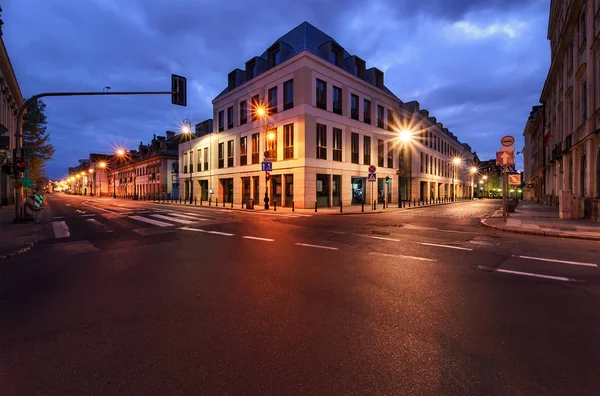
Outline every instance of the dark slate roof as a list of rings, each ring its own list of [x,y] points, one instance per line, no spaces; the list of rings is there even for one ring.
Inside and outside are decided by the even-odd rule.
[[[331,37],[309,23],[305,21],[275,41],[269,48],[278,42],[282,42],[288,45],[292,48],[291,53],[286,57],[281,59],[281,64],[304,51],[307,51],[318,57],[323,58],[319,50],[320,46],[330,41],[343,48],[340,44]],[[393,92],[383,85],[383,91],[399,100]],[[229,92],[229,88],[227,87],[214,99],[216,99]],[[258,57],[268,60],[268,49]],[[345,50],[343,58],[346,59],[353,56]],[[344,67],[345,72],[352,73],[348,68]]]

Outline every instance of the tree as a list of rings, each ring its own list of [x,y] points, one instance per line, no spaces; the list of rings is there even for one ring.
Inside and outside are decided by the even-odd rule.
[[[45,164],[53,157],[55,150],[53,146],[50,142],[50,136],[46,130],[47,122],[45,112],[46,104],[37,98],[28,108],[26,113],[23,118],[23,147],[30,153],[29,162],[29,177],[36,181],[45,176]]]

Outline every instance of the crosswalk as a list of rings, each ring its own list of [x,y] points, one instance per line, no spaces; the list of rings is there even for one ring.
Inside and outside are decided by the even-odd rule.
[[[168,229],[170,227],[177,227],[186,226],[198,223],[213,222],[218,222],[223,217],[218,214],[212,216],[202,213],[166,211],[154,211],[142,210],[144,211],[124,212],[116,216],[112,213],[103,213],[98,214],[81,211],[77,212],[76,216],[68,217],[60,216],[56,217],[52,223],[52,232],[55,239],[64,239],[72,237],[76,234],[99,233],[111,233],[118,229],[129,229],[134,232],[143,231],[148,228]]]

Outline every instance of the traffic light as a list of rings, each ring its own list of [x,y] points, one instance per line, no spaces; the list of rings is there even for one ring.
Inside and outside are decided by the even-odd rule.
[[[24,160],[17,160],[15,164],[16,166],[16,172],[24,172],[26,167],[26,161]]]
[[[267,181],[270,179],[270,174],[269,172],[265,172],[265,177]]]
[[[187,81],[185,77],[180,76],[172,74],[172,90],[171,88],[172,96],[172,104],[183,106],[187,105]]]
[[[390,183],[391,179],[389,176],[386,176],[385,182],[388,184]]]

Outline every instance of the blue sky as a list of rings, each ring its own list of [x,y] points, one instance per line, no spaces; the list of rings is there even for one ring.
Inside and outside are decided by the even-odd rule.
[[[522,133],[532,105],[537,105],[550,62],[549,43],[546,38],[549,7],[548,0],[312,0],[295,1],[267,0],[261,2],[182,0],[159,1],[151,0],[10,0],[3,5],[3,38],[24,96],[51,91],[101,91],[107,85],[112,91],[141,90],[169,90],[171,72],[188,77],[188,107],[173,106],[168,96],[46,98],[48,126],[57,153],[47,167],[50,178],[62,177],[81,158],[87,158],[90,152],[109,153],[116,144],[136,149],[140,142],[148,143],[154,135],[177,129],[184,117],[199,122],[212,116],[212,99],[227,85],[227,74],[236,67],[243,68],[247,60],[261,53],[278,38],[302,22],[307,21],[334,38],[348,51],[385,72],[385,84],[404,101],[417,100],[462,141],[470,144],[482,160],[494,158],[501,136],[508,134],[515,136],[517,151],[523,147]],[[517,167],[522,169],[522,157],[517,156]]]

